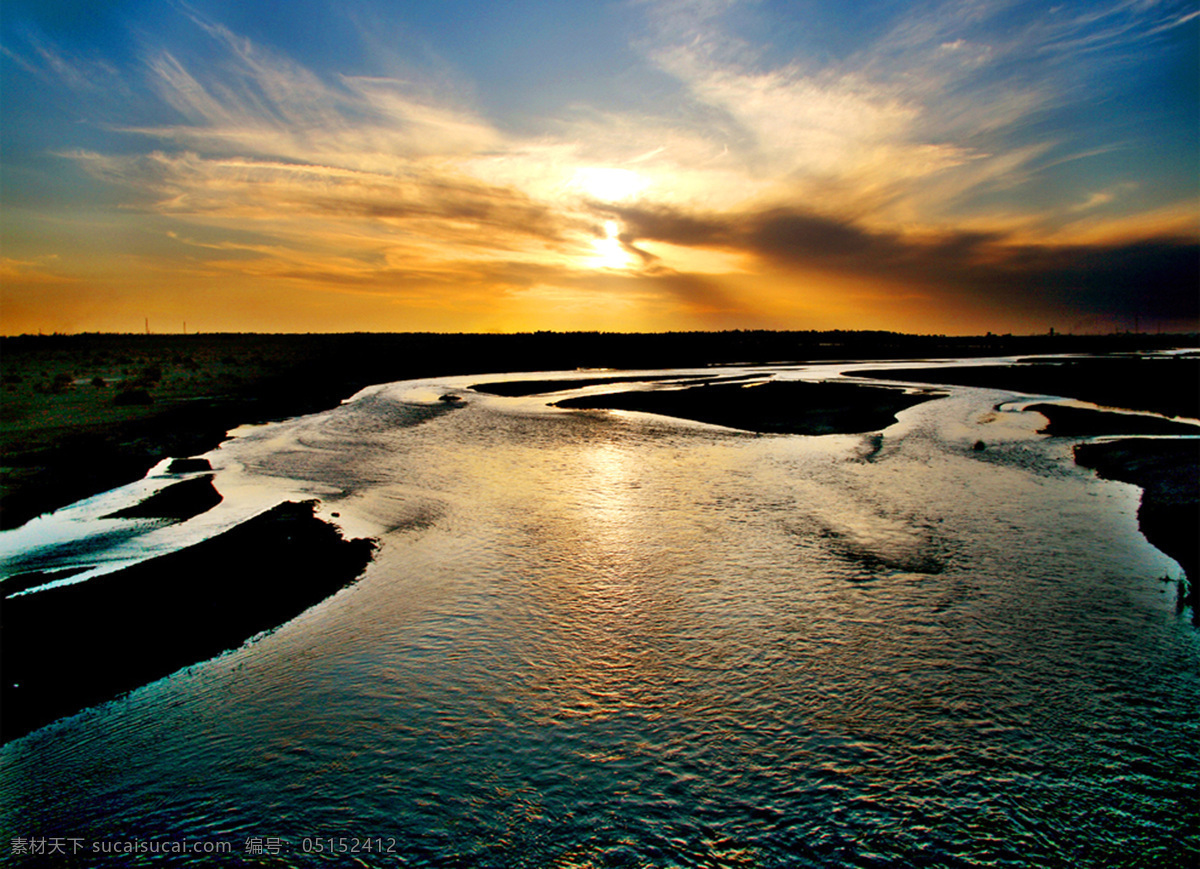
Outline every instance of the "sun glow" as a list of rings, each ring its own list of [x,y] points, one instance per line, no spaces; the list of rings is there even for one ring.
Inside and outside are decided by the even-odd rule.
[[[586,167],[575,170],[570,186],[595,199],[606,202],[617,202],[633,198],[650,185],[649,179],[632,170],[606,167]]]
[[[594,239],[591,243],[596,252],[594,257],[590,258],[589,264],[598,268],[620,269],[627,268],[633,264],[633,258],[625,248],[619,238],[619,226],[616,221],[609,220],[604,223],[605,234],[603,238]]]

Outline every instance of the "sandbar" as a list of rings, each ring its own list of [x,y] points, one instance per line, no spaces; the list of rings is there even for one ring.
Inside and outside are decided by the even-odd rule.
[[[315,502],[284,502],[232,529],[194,546],[78,583],[9,596],[0,604],[0,741],[10,741],[38,727],[236,647],[261,632],[275,628],[354,581],[371,561],[377,543],[368,539],[345,539],[339,528],[315,517]]]
[[[923,383],[963,385],[1073,398],[1104,406],[1156,412],[1167,416],[1200,417],[1200,357],[1111,356],[1099,358],[1023,361],[1011,365],[941,366],[934,368],[883,368],[855,372],[855,376]]]
[[[1185,573],[1186,581],[1180,601],[1191,605],[1196,616],[1198,567],[1200,560],[1200,440],[1131,438],[1108,442],[1081,444],[1074,447],[1076,463],[1094,469],[1101,477],[1138,485],[1143,491],[1138,513],[1139,526],[1149,542],[1179,563]]]
[[[1082,437],[1128,435],[1200,435],[1200,426],[1168,419],[1062,405],[1041,403],[1029,406],[1026,410],[1038,412],[1047,418],[1048,423],[1039,431],[1053,436],[1068,437]]]
[[[890,426],[899,411],[938,396],[934,391],[914,394],[895,389],[840,383],[812,383],[796,381],[772,381],[758,385],[720,384],[701,385],[685,389],[636,390],[567,399],[557,402],[554,406],[572,409],[610,409],[639,411],[709,423],[759,433],[816,435],[873,432]]]
[[[204,476],[182,481],[168,486],[136,504],[114,512],[102,518],[134,519],[159,519],[171,521],[182,521],[203,513],[220,503],[223,499],[213,484],[211,476]]]

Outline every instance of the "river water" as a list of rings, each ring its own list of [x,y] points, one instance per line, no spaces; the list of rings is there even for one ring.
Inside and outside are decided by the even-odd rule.
[[[223,503],[176,526],[97,518],[179,478],[165,470],[0,536],[9,571],[86,566],[103,571],[196,541],[287,498],[321,498],[320,515],[383,546],[359,582],[253,642],[3,746],[0,803],[3,857],[21,863],[15,839],[61,840],[63,865],[846,866],[1194,865],[1198,852],[1200,641],[1187,613],[1175,612],[1176,564],[1148,544],[1137,529],[1138,490],[1074,466],[1070,441],[1035,434],[1044,419],[1019,409],[1030,397],[964,387],[905,411],[882,435],[765,436],[640,413],[554,410],[544,395],[513,399],[470,392],[471,383],[546,376],[516,374],[373,386],[329,412],[242,430],[209,456]],[[772,368],[777,378],[824,379],[855,366]],[[229,847],[226,857],[144,853],[180,844],[195,849]],[[467,399],[459,408],[436,400],[449,390]]]

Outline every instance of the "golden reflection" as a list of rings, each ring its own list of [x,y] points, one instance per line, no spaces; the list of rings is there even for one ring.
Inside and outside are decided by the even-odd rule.
[[[615,543],[613,535],[625,540],[636,523],[635,511],[631,502],[631,491],[639,484],[632,477],[627,466],[627,456],[612,443],[600,443],[583,452],[582,463],[587,475],[587,518],[594,521],[598,530],[603,530],[605,543]]]

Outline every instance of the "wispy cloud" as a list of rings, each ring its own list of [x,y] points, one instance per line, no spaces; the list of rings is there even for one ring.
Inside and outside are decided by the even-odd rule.
[[[1021,197],[1052,171],[1127,147],[1125,140],[1077,141],[1044,124],[1047,114],[1070,103],[1089,69],[1152,49],[1156,39],[1196,17],[1178,2],[1086,4],[1034,12],[1003,0],[975,0],[904,7],[854,50],[825,58],[771,54],[737,36],[738,0],[640,0],[631,6],[650,23],[635,42],[647,62],[677,90],[658,110],[579,105],[517,133],[493,123],[477,106],[419,78],[318,70],[245,38],[190,6],[178,6],[194,34],[183,44],[145,41],[136,77],[32,39],[10,60],[81,93],[95,93],[95,82],[118,78],[159,100],[158,111],[107,115],[105,132],[123,136],[124,147],[58,149],[91,176],[124,191],[126,212],[149,214],[187,257],[174,266],[196,277],[297,284],[432,309],[461,304],[487,322],[517,324],[499,314],[503,302],[533,317],[538,307],[576,317],[609,299],[635,323],[634,308],[660,328],[675,312],[689,323],[763,324],[787,305],[807,316],[820,307],[817,287],[854,285],[931,304],[953,299],[1019,298],[1022,305],[1172,309],[1192,318],[1197,205],[1185,196],[1135,212],[1126,188],[1106,180],[1080,182],[1030,205]],[[1156,288],[1147,300],[1121,296],[1121,281]],[[802,304],[788,288],[803,280],[808,295]]]
[[[75,282],[77,279],[54,270],[55,263],[58,259],[58,255],[47,255],[31,259],[24,260],[7,257],[0,257],[0,279],[8,281],[18,281],[28,284],[55,284]]]

